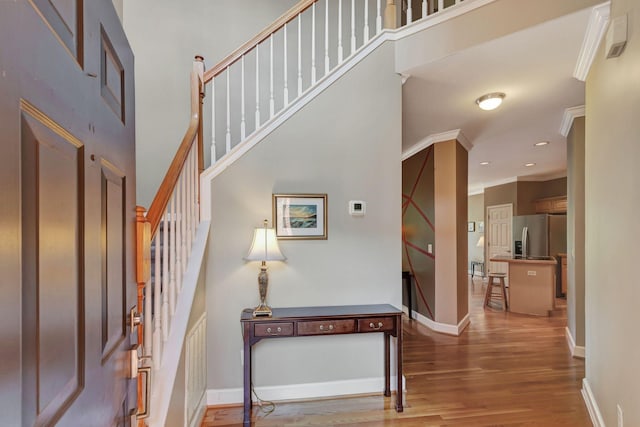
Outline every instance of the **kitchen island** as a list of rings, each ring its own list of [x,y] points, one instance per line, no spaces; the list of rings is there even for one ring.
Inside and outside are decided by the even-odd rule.
[[[555,307],[555,286],[557,262],[555,258],[550,257],[495,256],[489,260],[493,262],[508,262],[509,304],[510,312],[542,316],[549,316]]]

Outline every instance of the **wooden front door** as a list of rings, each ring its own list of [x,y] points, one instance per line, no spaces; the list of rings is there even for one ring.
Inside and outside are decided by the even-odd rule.
[[[512,256],[512,214],[513,208],[511,204],[487,207],[488,235],[488,260],[492,257],[501,255],[506,256]],[[508,273],[508,263],[501,262],[488,262],[488,271],[494,273]]]
[[[2,282],[0,305],[0,326],[2,373],[0,404],[0,426],[130,426],[129,411],[136,406],[135,380],[130,380],[127,353],[137,338],[127,323],[129,311],[136,303],[134,264],[135,177],[133,55],[110,0],[0,0],[0,243]]]

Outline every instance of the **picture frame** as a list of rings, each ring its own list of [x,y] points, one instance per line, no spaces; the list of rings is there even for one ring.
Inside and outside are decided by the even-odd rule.
[[[468,232],[474,232],[475,230],[475,223],[474,221],[470,221],[469,223],[468,221]]]
[[[276,232],[276,237],[281,240],[307,240],[311,239],[324,240],[328,239],[327,206],[327,194],[272,194],[273,222]]]

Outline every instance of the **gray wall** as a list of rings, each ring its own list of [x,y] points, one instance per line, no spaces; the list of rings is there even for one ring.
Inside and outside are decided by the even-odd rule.
[[[255,306],[258,302],[257,279],[259,264],[243,262],[250,244],[253,230],[265,218],[271,220],[271,193],[328,193],[328,240],[280,241],[280,247],[288,259],[286,263],[273,262],[269,264],[270,284],[268,302],[275,307],[383,303],[401,307],[401,83],[393,68],[393,45],[386,43],[212,181],[212,224],[207,269],[208,389],[238,388],[242,386],[240,313],[243,308]],[[382,377],[382,336],[373,335],[291,339],[260,343],[254,350],[254,383],[255,387]],[[348,216],[348,200],[363,200],[367,202],[367,215],[359,218]]]
[[[585,277],[584,273],[585,239],[585,117],[580,117],[575,119],[570,132],[567,137],[568,210],[567,215],[567,318],[568,327],[577,346],[585,346]]]
[[[640,394],[640,376],[638,368],[640,357],[640,341],[638,337],[640,289],[637,270],[638,258],[637,246],[640,233],[638,214],[640,207],[640,169],[638,165],[640,146],[638,139],[640,132],[640,88],[637,81],[640,71],[640,5],[637,0],[611,0],[611,19],[628,13],[628,40],[626,50],[619,58],[606,60],[603,44],[598,51],[587,79],[586,94],[585,207],[586,213],[585,259],[586,271],[586,376],[607,426],[616,426],[616,404],[620,404],[624,413],[624,426],[640,426],[640,406],[637,401]]]
[[[273,21],[298,1],[292,0],[218,0],[214,1],[198,0],[183,2],[172,0],[127,0],[123,6],[123,22],[126,33],[135,55],[136,88],[136,115],[137,199],[139,204],[148,207],[187,128],[189,117],[189,76],[195,54],[204,56],[208,69]]]

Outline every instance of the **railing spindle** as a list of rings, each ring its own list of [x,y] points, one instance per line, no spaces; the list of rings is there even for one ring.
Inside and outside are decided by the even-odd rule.
[[[243,55],[241,61],[241,121],[240,126],[241,142],[245,139],[246,132],[245,109],[245,55]]]
[[[324,75],[326,76],[329,72],[330,68],[329,51],[329,2],[328,0],[324,2],[326,3],[325,10],[325,35],[324,39],[325,45],[324,68],[325,70]]]
[[[192,208],[192,199],[193,195],[192,192],[192,188],[190,180],[191,163],[188,156],[183,173],[182,179],[184,180],[186,187],[186,235],[187,239],[186,244],[186,255],[185,259],[189,259],[191,254],[192,236],[192,214],[191,216]]]
[[[444,10],[444,0],[438,0],[438,12],[440,12]]]
[[[356,49],[356,45],[355,26],[355,0],[351,0],[351,49],[350,56],[351,54],[352,56]]]
[[[427,0],[423,0],[422,3],[422,17],[420,18],[425,18],[427,15]]]
[[[273,45],[274,41],[273,40],[273,34],[271,34],[270,39],[270,99],[269,103],[270,109],[270,118],[274,117],[275,112],[274,89],[274,64]]]
[[[230,69],[231,68],[227,67],[226,72],[226,150],[225,154],[229,153],[231,149],[231,127],[230,122],[231,124],[230,115],[231,115],[230,110]]]
[[[287,24],[285,24],[283,29],[284,31],[284,41],[283,52],[284,60],[283,69],[284,73],[283,78],[284,82],[283,93],[284,103],[282,104],[286,107],[289,103],[288,82],[288,65],[287,56],[288,52],[287,33]]]
[[[377,5],[376,24],[376,34],[379,34],[382,30],[382,25],[381,6],[381,0],[377,0]]]
[[[407,24],[410,24],[412,21],[412,1],[410,0],[407,3],[406,21]]]
[[[312,42],[311,51],[311,83],[312,85],[316,83],[316,55],[315,51],[316,47],[316,43],[315,39],[316,33],[316,2],[312,6],[312,26],[311,35],[312,39],[311,44]]]
[[[168,252],[169,247],[168,230],[169,226],[166,211],[162,221],[162,261],[161,259],[162,267],[162,310],[161,315],[162,337],[163,341],[167,341],[169,330],[169,291]]]
[[[155,245],[154,257],[155,265],[154,279],[153,302],[153,318],[154,328],[152,341],[153,351],[153,361],[155,369],[159,369],[161,360],[161,300],[162,296],[161,289],[161,272],[160,233],[157,233],[154,239]]]
[[[302,17],[300,13],[298,16],[298,57],[297,55],[298,62],[297,66],[298,71],[297,76],[298,96],[302,95],[302,59],[301,36],[301,27]]]
[[[370,1],[366,0],[364,2],[364,28],[363,32],[364,34],[363,43],[367,43],[370,37],[369,33],[368,16],[369,18],[368,6],[369,2]]]
[[[188,258],[187,255],[187,218],[186,207],[187,193],[186,184],[185,180],[180,176],[178,185],[181,187],[181,213],[182,219],[181,224],[181,237],[182,241],[180,242],[181,254],[183,262],[182,267],[182,276],[183,278],[186,271]]]
[[[260,92],[259,85],[260,81],[259,76],[259,45],[256,45],[255,51],[256,53],[256,92],[255,96],[256,100],[255,119],[255,130],[257,131],[260,126]]]
[[[154,333],[153,324],[152,298],[153,290],[151,277],[145,285],[144,298],[144,316],[145,320],[144,335],[144,354],[148,356],[152,354],[153,346],[153,331]]]
[[[175,190],[171,200],[169,210],[169,216],[170,220],[169,227],[169,270],[170,274],[169,287],[170,291],[169,300],[170,312],[172,316],[175,312],[175,306],[178,292],[176,278],[176,262],[175,239],[175,226],[176,222],[175,205]]]
[[[342,31],[342,0],[339,0],[338,7],[338,63],[342,63],[343,59],[343,54]]]
[[[210,150],[211,160],[211,164],[215,163],[217,159],[216,152],[216,141],[215,104],[215,79],[211,79],[211,106],[212,104],[211,113],[211,146]]]

